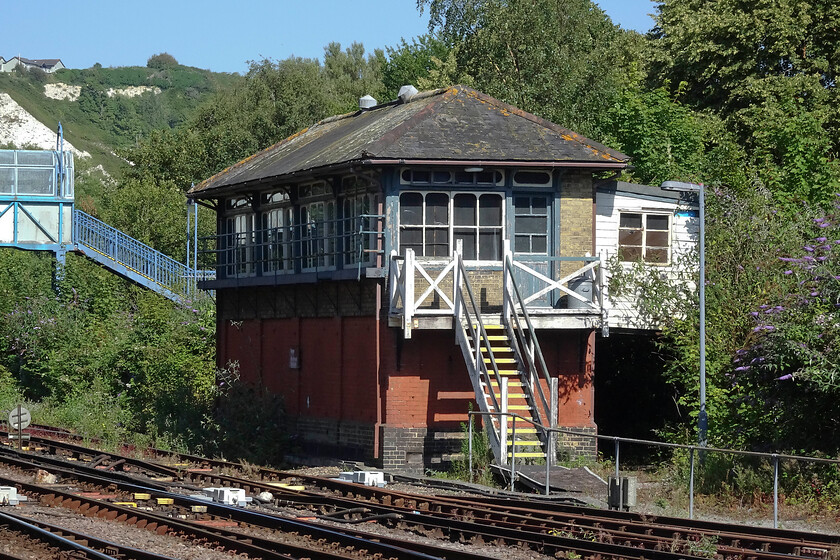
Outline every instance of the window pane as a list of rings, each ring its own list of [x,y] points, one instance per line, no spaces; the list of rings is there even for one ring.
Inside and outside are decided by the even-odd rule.
[[[537,254],[547,254],[547,236],[532,236],[531,241],[531,252]]]
[[[448,204],[449,198],[447,194],[439,193],[431,193],[426,196],[426,225],[448,225],[449,221]]]
[[[484,194],[479,199],[479,224],[482,226],[502,226],[502,198],[497,195]]]
[[[411,182],[411,170],[406,169],[402,171],[401,176],[402,181],[409,183]]]
[[[474,175],[472,172],[456,171],[454,175],[455,179],[455,183],[462,184],[473,184]]]
[[[517,215],[525,215],[530,214],[530,197],[515,197],[514,201],[515,213]]]
[[[495,173],[490,171],[486,171],[484,172],[480,172],[476,173],[476,182],[480,184],[492,184],[494,181]]]
[[[453,197],[453,223],[457,226],[472,226],[476,225],[476,197],[471,194],[458,194]]]
[[[435,183],[449,183],[452,177],[451,172],[447,171],[434,171],[432,174],[432,181]]]
[[[501,260],[502,256],[502,237],[501,230],[482,230],[479,234],[479,260]]]
[[[518,217],[515,222],[516,233],[528,233],[545,234],[547,231],[547,221],[546,217]]]
[[[641,247],[620,247],[619,249],[620,261],[636,261],[641,259]]]
[[[642,214],[636,214],[622,213],[620,216],[620,228],[642,228]]]
[[[667,248],[663,248],[651,249],[650,248],[645,251],[645,262],[657,263],[662,264],[667,263],[668,253]]]
[[[402,193],[400,197],[400,221],[401,225],[418,225],[422,224],[422,195],[419,193]]]
[[[476,260],[476,235],[475,230],[455,230],[454,234],[456,242],[461,239],[463,243],[463,251],[462,255],[465,260]]]
[[[448,230],[444,228],[428,228],[425,233],[425,256],[441,257],[445,257],[449,256]]]
[[[647,229],[651,230],[668,231],[668,226],[669,218],[665,215],[648,215],[646,218],[646,225]]]
[[[428,183],[430,180],[430,172],[423,170],[416,170],[416,169],[412,171],[412,182],[417,183]]]
[[[45,195],[54,194],[53,187],[54,169],[30,168],[18,168],[18,185],[17,192],[20,194],[34,194]]]
[[[642,230],[619,230],[619,245],[636,245],[640,246],[642,243]]]
[[[668,232],[658,231],[648,231],[646,238],[646,245],[649,247],[668,247]]]
[[[550,183],[550,176],[547,172],[529,171],[517,171],[514,176],[514,181],[519,184],[529,184],[544,185]]]
[[[548,199],[545,197],[532,197],[531,205],[533,214],[542,215],[547,215]]]
[[[516,235],[514,243],[514,251],[518,253],[531,253],[530,236],[522,235]]]
[[[14,181],[15,173],[15,168],[0,168],[0,193],[8,194],[12,193]]]
[[[407,228],[402,230],[400,236],[400,250],[404,256],[406,248],[412,248],[415,252],[417,254],[422,256],[423,252],[422,245],[422,230],[418,228]]]

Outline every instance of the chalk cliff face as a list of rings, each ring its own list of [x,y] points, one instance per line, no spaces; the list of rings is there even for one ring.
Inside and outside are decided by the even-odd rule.
[[[0,145],[11,144],[18,147],[33,147],[39,149],[56,149],[56,131],[37,120],[17,103],[6,93],[0,93]],[[77,149],[65,140],[64,149],[72,152],[78,157],[90,157],[90,153]]]

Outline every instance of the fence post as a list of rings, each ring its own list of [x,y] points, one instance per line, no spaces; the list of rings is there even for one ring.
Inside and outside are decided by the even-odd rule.
[[[510,248],[510,241],[506,239],[503,242],[503,295],[503,324],[507,324],[510,317],[510,305],[509,298],[510,294],[509,289],[509,284],[511,280],[508,268],[509,259],[512,268],[512,258]]]
[[[778,493],[779,471],[779,459],[777,455],[773,453],[774,471],[774,514],[774,518],[773,525],[774,529],[778,528]]]
[[[693,519],[694,513],[694,485],[695,463],[695,449],[693,445],[690,449],[690,475],[689,494],[690,492],[689,501],[689,519]]]
[[[507,464],[507,416],[506,416],[508,405],[508,377],[501,377],[500,394],[500,405],[499,424],[501,453],[502,459],[502,464]]]
[[[456,249],[453,258],[454,262],[453,277],[453,305],[454,321],[460,321],[461,314],[461,310],[463,303],[461,299],[461,268],[460,263],[462,252],[462,248],[463,240],[459,239],[456,242]],[[459,331],[456,328],[456,333]]]
[[[469,414],[469,420],[468,435],[469,439],[468,446],[468,455],[469,475],[469,479],[472,484],[473,480],[473,420],[474,416],[471,411]]]
[[[548,466],[553,466],[557,464],[556,442],[555,444],[556,432],[552,429],[557,428],[559,404],[558,400],[559,384],[559,379],[553,376],[550,380],[549,424],[550,428],[548,440],[548,446],[546,460]]]
[[[415,296],[414,291],[415,255],[413,249],[407,247],[404,264],[404,297],[404,336],[406,339],[411,338],[411,332],[413,324],[414,298]]]
[[[512,419],[511,444],[511,492],[515,491],[516,463],[515,464],[516,440],[516,417],[515,415],[511,417]]]

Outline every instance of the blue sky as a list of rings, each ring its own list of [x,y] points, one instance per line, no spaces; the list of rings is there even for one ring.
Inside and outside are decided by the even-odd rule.
[[[174,0],[146,0],[139,2],[116,0],[40,0],[35,10],[31,1],[0,0],[0,56],[7,58],[18,55],[29,58],[60,58],[70,68],[87,68],[98,62],[105,66],[143,66],[152,54],[169,52],[182,64],[223,72],[245,72],[248,61],[265,58],[282,59],[292,55],[319,59],[327,42],[336,41],[346,46],[355,41],[362,42],[368,51],[398,44],[402,36],[408,39],[426,32],[428,17],[419,15],[415,0],[240,0],[205,0],[201,2]],[[615,22],[628,29],[647,31],[652,25],[653,0],[595,0]]]

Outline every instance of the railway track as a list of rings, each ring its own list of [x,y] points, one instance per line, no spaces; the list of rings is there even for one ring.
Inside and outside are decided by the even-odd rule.
[[[153,524],[183,536],[189,532],[171,520],[187,521],[195,506],[205,506],[207,519],[225,519],[252,530],[300,534],[310,541],[330,542],[327,549],[364,547],[365,554],[398,557],[411,553],[443,558],[487,557],[414,541],[378,535],[374,545],[369,545],[370,535],[349,527],[375,521],[381,526],[453,542],[527,548],[545,555],[590,558],[637,558],[671,560],[692,556],[733,560],[828,559],[840,539],[824,535],[661,517],[648,519],[634,514],[588,508],[542,499],[530,500],[488,495],[450,496],[421,496],[323,478],[155,450],[149,451],[149,459],[104,453],[73,442],[54,439],[56,434],[47,437],[32,435],[32,453],[18,454],[8,449],[0,453],[0,460],[23,470],[40,468],[80,482],[95,491],[124,493],[117,497],[83,503],[79,496],[66,496],[17,482],[21,491],[43,502],[103,512],[117,511],[113,519],[131,520],[132,512],[119,512],[112,503],[133,494],[148,494],[170,506],[150,513],[146,525]],[[246,490],[248,494],[272,493],[269,503],[247,508],[195,502],[187,493],[219,485]],[[326,524],[341,525],[339,533],[358,540],[342,545],[339,538],[318,533]],[[245,552],[240,532],[239,541],[222,544],[227,550]],[[261,540],[259,547],[246,553],[256,558],[271,547]],[[236,538],[215,527],[216,538]],[[293,508],[300,513],[291,518],[282,508]],[[376,545],[393,547],[378,550]],[[136,509],[132,515],[141,521]]]

